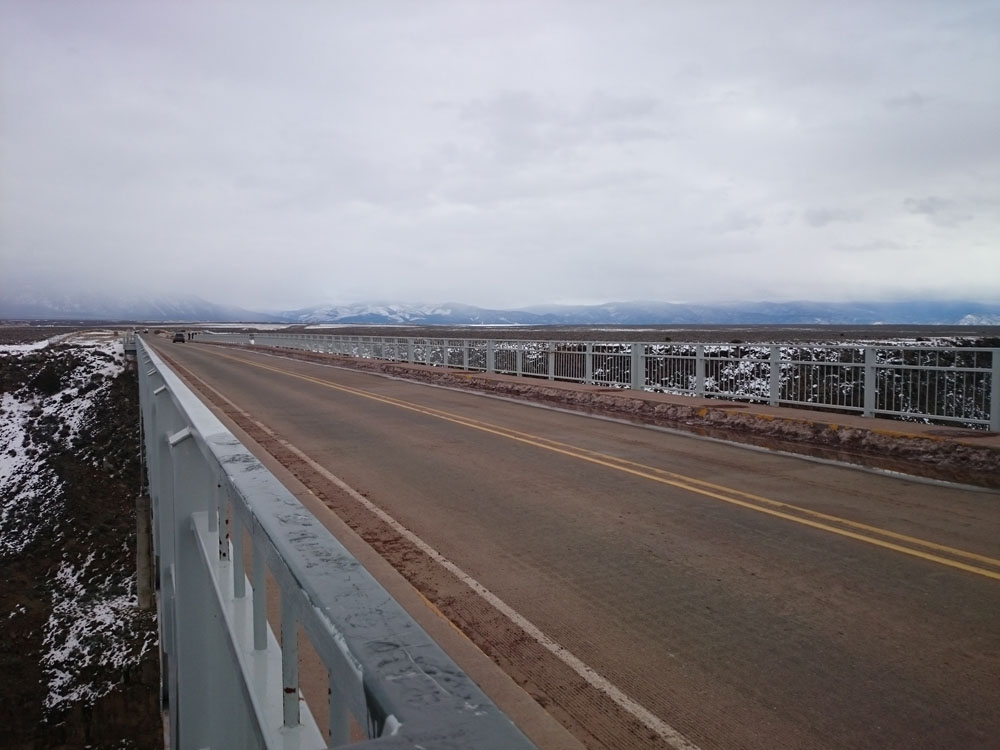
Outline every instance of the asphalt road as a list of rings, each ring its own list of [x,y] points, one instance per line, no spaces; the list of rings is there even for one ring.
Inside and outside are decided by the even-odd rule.
[[[257,422],[295,448],[279,456],[332,509],[411,581],[435,606],[589,748],[1000,748],[1000,496],[885,476],[351,371],[220,347],[162,343],[161,349],[244,413],[249,432]],[[419,538],[490,594],[484,597],[420,549]],[[359,500],[378,507],[411,533],[411,537],[372,514]],[[331,481],[330,473],[358,492],[354,496]]]

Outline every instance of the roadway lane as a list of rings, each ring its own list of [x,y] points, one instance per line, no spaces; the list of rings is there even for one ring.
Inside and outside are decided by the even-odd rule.
[[[1000,497],[876,475],[354,372],[217,347],[164,344],[162,350],[324,469],[344,480],[600,676],[588,683],[523,630],[307,466],[300,477],[554,715],[591,747],[622,748],[689,746],[704,748],[997,747],[1000,723]]]

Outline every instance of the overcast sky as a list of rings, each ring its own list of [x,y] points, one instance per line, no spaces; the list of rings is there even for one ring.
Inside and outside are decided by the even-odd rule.
[[[555,302],[949,298],[1000,300],[1000,3],[990,0],[787,2],[556,1],[240,2],[0,2],[0,294],[27,281],[97,290],[139,280],[154,291],[182,291],[254,309],[286,309],[318,303],[372,300],[468,303],[501,308]]]

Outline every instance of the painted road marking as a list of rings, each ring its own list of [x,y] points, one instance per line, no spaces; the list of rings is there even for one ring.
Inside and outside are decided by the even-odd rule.
[[[203,387],[210,389],[242,416],[310,466],[448,571],[573,671],[591,686],[606,696],[676,750],[701,750],[697,745],[645,707],[553,639],[491,591],[382,509],[366,498],[349,485],[292,444],[276,435],[271,429],[251,416],[218,390],[201,381]],[[469,637],[418,591],[421,597],[428,606],[464,637]],[[226,356],[242,364],[245,361]]]
[[[820,512],[686,476],[590,450],[437,409],[347,386],[280,368],[235,357],[218,352],[212,352],[216,356],[305,381],[360,397],[412,411],[609,468],[768,515],[960,570],[1000,581],[1000,571],[991,570],[904,545],[909,544],[1000,568],[1000,560]],[[886,538],[882,539],[864,534],[860,530]],[[837,528],[831,522],[850,528]]]

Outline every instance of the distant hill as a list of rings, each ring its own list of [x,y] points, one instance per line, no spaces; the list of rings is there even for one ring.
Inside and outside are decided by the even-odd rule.
[[[546,323],[542,316],[520,310],[494,310],[456,303],[447,303],[439,305],[413,305],[386,303],[359,303],[346,305],[326,305],[279,313],[279,317],[290,322],[309,324],[331,323],[346,324],[417,325],[492,325]]]
[[[851,325],[892,324],[992,325],[989,320],[1000,319],[1000,306],[960,301],[928,302],[924,301],[856,303],[792,302],[783,303],[745,302],[707,304],[687,304],[638,301],[584,306],[546,305],[514,310],[487,309],[453,303],[438,305],[409,305],[376,303],[321,306],[279,313],[279,317],[290,322],[304,324],[465,325],[470,324],[493,325],[513,324],[534,325],[758,324]]]
[[[251,321],[260,322],[279,322],[278,318],[271,315],[246,310],[238,307],[215,304],[193,295],[163,296],[154,297],[138,295],[116,296],[83,292],[68,294],[41,295],[30,292],[23,292],[0,299],[0,319],[50,320],[97,320],[151,322],[191,322],[198,321],[231,322]]]
[[[212,303],[193,295],[161,296],[124,295],[116,296],[85,293],[51,295],[24,292],[0,296],[0,319],[103,320],[164,322],[285,322],[290,324],[393,325],[660,325],[664,324],[745,325],[749,324],[856,325],[887,324],[1000,325],[1000,305],[961,301],[854,302],[844,303],[802,301],[790,302],[725,302],[706,304],[688,304],[647,301],[618,302],[595,305],[542,305],[510,310],[484,308],[458,303],[430,304],[408,304],[381,302],[315,306],[280,312],[266,313]]]

